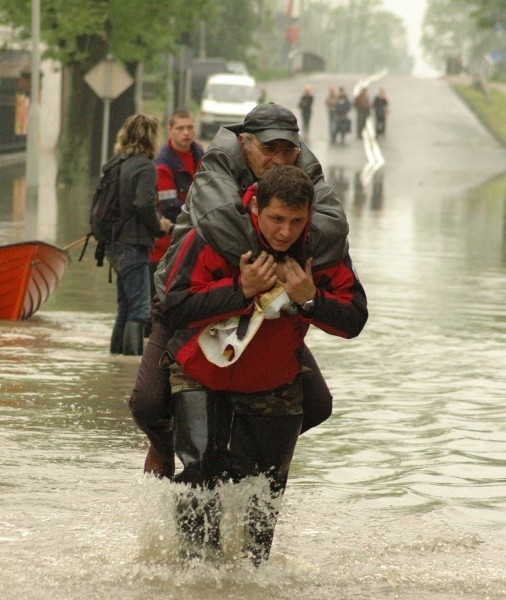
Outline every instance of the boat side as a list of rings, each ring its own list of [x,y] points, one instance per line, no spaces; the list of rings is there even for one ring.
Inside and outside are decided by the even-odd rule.
[[[25,320],[31,317],[49,297],[56,287],[70,263],[70,257],[67,251],[47,243],[36,241],[30,241],[0,246],[0,319],[7,320]]]

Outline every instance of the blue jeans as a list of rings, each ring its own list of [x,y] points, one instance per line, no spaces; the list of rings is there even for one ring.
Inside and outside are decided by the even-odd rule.
[[[115,327],[123,329],[127,321],[146,323],[149,319],[151,294],[148,252],[148,248],[119,243],[107,244],[106,255],[117,276],[116,282],[117,288],[117,314]]]

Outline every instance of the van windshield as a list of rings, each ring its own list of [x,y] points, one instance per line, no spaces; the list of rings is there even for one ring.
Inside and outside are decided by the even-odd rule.
[[[237,102],[256,101],[255,87],[237,85],[212,84],[207,87],[205,95],[205,99],[221,102]]]

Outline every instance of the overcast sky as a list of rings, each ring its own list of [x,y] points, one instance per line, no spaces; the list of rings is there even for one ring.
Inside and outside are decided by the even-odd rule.
[[[428,65],[424,62],[419,44],[422,23],[427,2],[427,0],[383,0],[383,4],[385,9],[399,15],[405,21],[410,47],[410,52],[415,58],[416,63],[413,75],[418,76],[435,76],[436,72]]]

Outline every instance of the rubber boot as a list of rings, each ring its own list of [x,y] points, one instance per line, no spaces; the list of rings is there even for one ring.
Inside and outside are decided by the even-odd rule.
[[[146,413],[132,408],[132,396],[129,403],[133,418],[136,423],[148,436],[150,443],[144,465],[144,472],[152,474],[159,478],[167,478],[171,479],[174,475],[175,469],[174,442],[173,421],[172,417],[164,418],[146,418]],[[149,344],[146,348],[144,355],[149,351]]]
[[[256,494],[251,497],[248,504],[245,516],[245,538],[242,550],[245,557],[248,557],[257,568],[263,562],[268,560],[273,541],[274,533],[279,513],[279,504],[284,490],[280,490],[279,495],[279,501],[275,495],[273,501],[268,501],[264,498],[259,498]]]
[[[217,396],[208,390],[188,390],[173,394],[175,421],[175,452],[183,464],[183,471],[174,477],[175,482],[188,484],[178,497],[176,505],[177,523],[183,539],[189,544],[186,557],[205,555],[207,548],[220,552],[220,536],[221,506],[218,494],[213,492],[215,485],[221,480],[227,477],[229,458],[227,447],[230,431],[231,408]],[[195,488],[203,488],[200,493]]]
[[[112,332],[110,343],[110,354],[123,354],[123,346],[124,328],[117,325],[115,325]]]
[[[269,497],[260,497],[253,493],[248,503],[244,524],[245,537],[243,547],[244,555],[250,558],[256,567],[268,559],[273,540],[275,528],[291,462],[303,419],[302,415],[270,416],[256,415],[237,412],[239,406],[236,405],[231,438],[231,450],[233,458],[233,472],[235,481],[245,477],[263,474],[268,478],[270,490]]]
[[[199,390],[186,390],[172,395],[175,419],[175,450],[184,467],[182,472],[173,479],[177,482],[188,483],[194,486],[213,487],[217,479],[227,474],[229,463],[229,453],[227,449],[230,434],[232,411],[229,404],[211,391],[201,389]]]
[[[144,322],[127,321],[123,336],[123,355],[143,355],[143,350],[144,326]]]
[[[162,478],[172,478],[175,471],[174,451],[172,448],[172,453],[168,454],[169,458],[165,458],[156,450],[151,442],[145,459],[144,468],[144,473],[150,473],[161,479]]]
[[[160,367],[160,359],[164,352],[170,337],[170,330],[160,323],[154,322],[150,338],[144,346],[143,354],[128,404],[132,416],[136,424],[147,436],[150,442],[150,449],[146,458],[144,468],[145,472],[161,477],[171,478],[174,474],[174,456],[172,399],[168,372]]]

